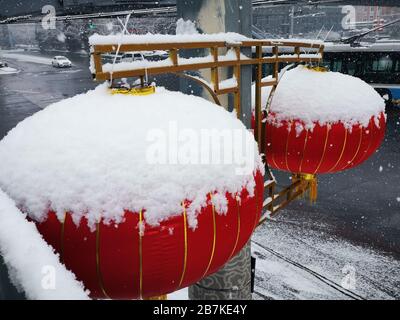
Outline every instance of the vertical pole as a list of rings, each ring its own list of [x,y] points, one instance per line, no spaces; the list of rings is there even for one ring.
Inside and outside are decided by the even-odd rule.
[[[2,47],[4,49],[8,49],[12,48],[11,34],[9,32],[8,25],[6,24],[2,25],[0,25],[0,47]]]
[[[205,33],[228,32],[236,32],[242,34],[251,38],[252,14],[252,6],[251,1],[245,0],[177,0],[177,18],[195,21],[199,29]],[[193,300],[207,299],[212,300],[240,299],[242,300],[251,299],[251,259],[250,242],[245,247],[222,268],[217,272],[203,279],[189,288],[189,298]],[[240,112],[238,116],[249,129],[251,128],[251,93],[252,71],[251,66],[242,66],[240,70],[236,70],[236,75],[240,80],[240,91],[236,99],[240,101]],[[241,53],[251,57],[251,49],[249,48]],[[184,87],[180,89],[185,91]]]
[[[290,20],[290,31],[289,38],[293,38],[294,32],[294,24],[295,16],[294,18],[295,12],[295,6],[293,6],[291,7]]]

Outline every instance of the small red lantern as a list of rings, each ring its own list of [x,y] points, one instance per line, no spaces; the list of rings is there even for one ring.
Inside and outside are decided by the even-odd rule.
[[[143,212],[136,213],[126,212],[125,221],[117,225],[113,224],[98,223],[94,232],[88,227],[87,219],[83,218],[78,226],[72,220],[71,214],[67,213],[62,224],[53,211],[49,213],[47,220],[37,224],[38,229],[48,243],[53,246],[68,269],[72,270],[91,292],[91,297],[98,298],[126,299],[147,298],[158,296],[183,288],[218,270],[246,244],[258,223],[262,209],[264,183],[262,174],[258,172],[255,176],[256,186],[252,198],[244,188],[238,198],[227,192],[228,209],[226,214],[218,214],[211,202],[211,194],[208,199],[208,204],[198,215],[198,227],[194,230],[188,227],[186,212],[187,203],[182,204],[183,213],[162,222],[157,227],[145,224],[143,233],[138,228],[143,221]]]
[[[382,112],[377,120],[371,116],[368,126],[354,125],[350,128],[346,128],[343,123],[338,123],[321,125],[316,122],[313,129],[302,130],[298,135],[296,128],[300,125],[304,127],[304,124],[297,120],[293,121],[281,121],[277,125],[275,121],[275,116],[272,112],[269,116],[266,126],[266,152],[268,164],[273,168],[294,173],[305,173],[310,174],[333,173],[354,167],[360,164],[371,156],[379,146],[385,134],[385,116]]]
[[[282,75],[272,100],[266,122],[265,130],[266,142],[265,149],[267,162],[271,168],[287,171],[295,174],[294,178],[308,181],[310,185],[310,199],[315,201],[317,190],[316,174],[332,173],[352,168],[360,164],[373,154],[381,143],[385,133],[386,119],[384,112],[385,103],[376,91],[360,79],[335,72],[328,72],[325,68],[319,67],[299,66]],[[264,88],[262,104],[265,105],[270,92],[268,88]]]

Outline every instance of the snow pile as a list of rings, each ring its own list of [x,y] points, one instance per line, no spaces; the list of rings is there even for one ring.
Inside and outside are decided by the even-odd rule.
[[[173,65],[172,61],[168,57],[168,59],[156,61],[149,61],[145,59],[143,60],[138,60],[130,62],[126,61],[115,63],[116,64],[111,63],[107,63],[103,65],[102,71],[105,72],[116,72],[120,71],[133,70],[147,68],[151,68],[171,66]],[[94,65],[93,63],[90,67],[91,73],[95,73]]]
[[[238,86],[238,84],[237,80],[235,76],[231,77],[233,78],[230,78],[223,80],[219,82],[219,89],[221,90],[225,89],[234,88]]]
[[[134,70],[148,68],[153,68],[162,67],[173,66],[173,61],[169,58],[165,59],[156,61],[142,60],[138,60],[130,62],[125,61],[116,63],[107,63],[103,65],[102,70],[104,72],[114,72],[121,71]],[[210,54],[205,56],[199,57],[191,57],[187,58],[178,56],[178,65],[184,65],[206,63],[210,63],[214,61],[214,57]],[[234,50],[229,50],[223,55],[219,55],[218,58],[219,61],[234,61],[238,59]],[[93,58],[91,58],[89,70],[94,74],[95,70]],[[241,60],[248,60],[249,58],[241,52],[240,57]]]
[[[360,124],[366,128],[372,116],[378,117],[385,109],[385,102],[381,97],[370,85],[358,78],[340,73],[336,72],[318,72],[301,65],[283,74],[273,98],[270,110],[272,114],[269,119],[278,125],[283,120],[300,120],[306,128],[312,129],[316,123],[322,124],[342,122],[347,127],[352,127],[353,125]],[[262,106],[265,107],[271,88],[265,86],[262,90]],[[255,104],[254,85],[253,86],[253,108]],[[272,79],[268,76],[265,80]]]
[[[12,74],[19,73],[20,71],[14,68],[8,67],[1,67],[0,70],[0,75],[3,74]]]
[[[204,99],[158,88],[156,93],[146,96],[112,95],[104,83],[94,90],[54,104],[19,123],[0,143],[0,187],[12,197],[20,208],[29,213],[32,218],[39,221],[44,220],[49,209],[54,210],[62,219],[65,211],[71,211],[75,222],[85,215],[92,226],[102,218],[120,223],[125,209],[135,212],[145,209],[144,217],[149,224],[156,225],[161,221],[182,212],[181,202],[186,199],[191,200],[192,204],[188,210],[188,220],[191,227],[196,227],[196,215],[201,207],[205,205],[208,193],[216,191],[224,196],[226,192],[236,193],[246,187],[252,196],[255,183],[253,173],[257,169],[263,172],[263,168],[254,137],[233,114]],[[214,156],[223,155],[229,143],[223,137],[228,132],[240,138],[231,140],[233,152],[243,156],[238,161],[214,160]],[[203,146],[206,139],[219,142]],[[225,201],[221,201],[220,207],[223,214]],[[239,175],[237,169],[247,169]]]
[[[10,59],[14,59],[19,61],[36,63],[40,64],[51,65],[52,60],[49,58],[41,57],[33,55],[24,54],[20,54],[11,52],[9,53],[4,53],[2,56],[5,58]]]
[[[15,204],[4,192],[0,190],[0,252],[8,268],[11,278],[16,285],[25,292],[28,299],[88,299],[87,292],[84,291],[83,285],[76,280],[74,275],[69,271],[59,262],[58,257],[50,246],[46,243],[38,232],[34,223],[27,221],[25,215],[16,208]]]
[[[185,20],[181,18],[177,20],[176,25],[176,34],[179,35],[194,35],[199,34],[195,25],[195,23],[190,20],[185,21]]]

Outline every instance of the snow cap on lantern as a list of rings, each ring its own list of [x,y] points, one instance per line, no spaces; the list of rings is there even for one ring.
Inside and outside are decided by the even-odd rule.
[[[0,187],[35,221],[44,237],[59,253],[62,260],[90,290],[93,297],[112,298],[136,298],[160,295],[187,286],[221,267],[247,242],[258,221],[262,205],[263,183],[263,166],[253,136],[234,115],[203,99],[157,88],[156,93],[146,96],[112,95],[104,84],[94,90],[54,104],[21,122],[0,143]],[[230,142],[233,156],[241,147],[241,159],[213,161],[213,155],[221,154],[221,147]],[[221,140],[225,135],[220,133],[232,133],[231,140]],[[208,147],[198,149],[204,142]],[[197,157],[193,158],[193,150],[197,151]],[[220,143],[211,143],[215,137]],[[232,140],[240,136],[240,142]]]
[[[268,164],[274,168],[295,173],[309,174],[330,173],[348,169],[365,161],[379,146],[383,138],[385,130],[385,103],[378,93],[369,85],[358,78],[335,72],[330,72],[301,65],[283,74],[274,95],[267,120],[266,131],[266,150]],[[269,88],[263,88],[261,105],[265,106],[270,90]]]

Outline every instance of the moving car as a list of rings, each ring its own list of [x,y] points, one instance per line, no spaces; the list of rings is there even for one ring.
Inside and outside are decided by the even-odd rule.
[[[72,66],[72,62],[67,58],[64,56],[55,56],[52,60],[52,66],[55,67],[60,67],[58,68],[65,67],[70,67]]]

